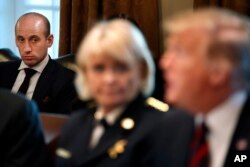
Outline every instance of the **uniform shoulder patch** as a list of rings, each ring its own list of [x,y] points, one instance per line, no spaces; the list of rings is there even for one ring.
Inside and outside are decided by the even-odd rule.
[[[58,148],[56,151],[56,155],[65,159],[67,159],[71,158],[71,152],[63,148]]]
[[[146,104],[158,110],[163,112],[167,112],[169,109],[169,105],[153,97],[150,97],[146,99]]]

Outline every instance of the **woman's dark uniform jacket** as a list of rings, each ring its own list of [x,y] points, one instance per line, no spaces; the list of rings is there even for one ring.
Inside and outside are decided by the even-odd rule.
[[[39,112],[35,104],[31,102],[20,96],[15,95],[10,93],[9,91],[0,89],[0,151],[0,167],[43,167],[48,166],[47,153],[41,128],[38,117]]]
[[[113,167],[148,166],[152,166],[153,162],[153,157],[157,155],[152,155],[149,149],[151,145],[151,133],[154,127],[161,118],[164,112],[160,112],[146,103],[145,99],[141,96],[139,96],[131,103],[127,107],[115,123],[115,124],[107,129],[96,147],[92,150],[89,149],[90,137],[93,129],[95,108],[85,110],[74,113],[70,120],[66,125],[63,131],[56,154],[57,154],[57,167],[70,167],[79,166],[94,167],[98,166],[105,167]],[[124,129],[121,125],[122,121],[129,118],[134,121],[134,127],[128,130]]]
[[[58,113],[69,113],[69,110],[71,110],[73,100],[76,99],[76,92],[74,88],[73,82],[74,78],[74,72],[63,67],[55,61],[50,58],[48,63],[41,74],[40,78],[39,78],[36,86],[34,92],[32,99],[37,103],[39,108],[41,112]],[[0,88],[12,89],[16,79],[19,72],[18,68],[19,68],[21,61],[12,61],[0,63]]]

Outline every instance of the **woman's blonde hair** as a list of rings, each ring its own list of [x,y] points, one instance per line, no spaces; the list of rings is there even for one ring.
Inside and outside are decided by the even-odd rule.
[[[132,61],[137,61],[143,65],[142,71],[143,75],[141,86],[141,92],[146,96],[150,95],[154,89],[154,85],[155,77],[154,79],[155,68],[153,59],[150,51],[143,35],[141,31],[135,26],[127,20],[117,19],[109,21],[103,21],[96,24],[88,33],[81,43],[81,44],[77,53],[76,61],[79,68],[77,74],[76,83],[77,91],[82,100],[87,100],[92,98],[87,82],[85,80],[85,70],[86,65],[92,56],[107,56],[107,55],[116,60],[128,63]]]

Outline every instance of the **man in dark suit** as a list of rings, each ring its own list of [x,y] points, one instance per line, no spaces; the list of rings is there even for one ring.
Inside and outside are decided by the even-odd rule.
[[[28,98],[36,101],[39,107],[42,112],[63,113],[68,113],[71,107],[72,101],[77,96],[73,85],[74,72],[63,67],[49,57],[48,52],[48,48],[53,44],[53,35],[50,34],[50,24],[47,18],[41,14],[32,12],[33,13],[27,13],[21,16],[18,20],[15,27],[16,44],[19,50],[22,61],[12,61],[5,63],[0,63],[0,87],[9,89],[13,92],[20,92],[26,95]]]
[[[0,167],[19,167],[23,166],[36,167],[43,167],[47,165],[48,161],[46,153],[46,149],[42,132],[40,123],[39,122],[38,114],[39,112],[36,105],[34,103],[27,100],[22,96],[15,95],[10,93],[9,91],[0,89],[0,106],[1,110],[0,115],[0,150],[1,148],[0,157]]]
[[[177,107],[184,109],[187,112],[177,111],[171,112],[166,115],[166,119],[162,126],[162,130],[157,133],[161,133],[158,152],[162,152],[161,160],[166,162],[165,166],[178,167],[193,166],[228,167],[234,165],[238,165],[249,166],[247,160],[240,162],[237,156],[245,155],[250,149],[250,104],[248,88],[249,84],[250,68],[250,21],[230,11],[224,9],[208,8],[185,13],[169,20],[166,25],[168,35],[166,43],[167,48],[161,60],[160,65],[163,70],[166,83],[165,99]]]

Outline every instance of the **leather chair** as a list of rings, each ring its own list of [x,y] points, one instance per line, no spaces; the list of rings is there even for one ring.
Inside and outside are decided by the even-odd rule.
[[[68,120],[69,116],[60,114],[42,113],[40,113],[40,118],[45,138],[45,143],[47,144],[49,153],[52,160],[53,162],[55,158],[55,151],[57,147],[58,140],[62,130],[62,128],[67,120]]]
[[[75,63],[75,58],[74,54],[70,53],[71,54],[67,54],[59,57],[60,58],[54,59],[59,63],[63,65],[63,66],[76,72],[77,66]]]
[[[19,60],[20,58],[13,53],[10,49],[6,48],[1,48],[0,51],[0,62],[14,60]]]

